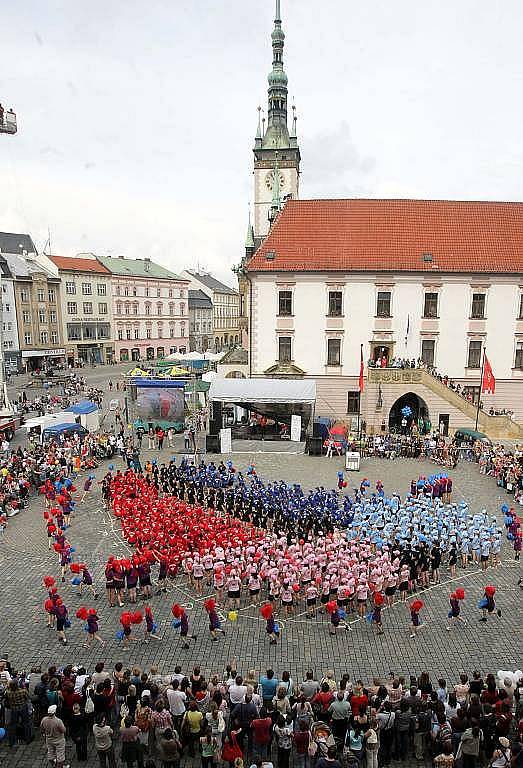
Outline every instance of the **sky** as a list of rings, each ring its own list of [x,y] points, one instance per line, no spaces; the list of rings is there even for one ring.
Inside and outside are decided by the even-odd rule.
[[[66,0],[19,0],[2,8],[0,102],[18,112],[19,134],[0,137],[0,231],[29,232],[40,250],[51,232],[52,252],[63,256],[89,251],[101,255],[147,256],[178,273],[185,268],[203,268],[234,285],[231,269],[243,256],[249,202],[253,194],[253,148],[258,105],[266,108],[275,0],[90,0],[89,4]],[[296,103],[301,157],[300,197],[386,197],[523,200],[523,60],[519,35],[523,25],[523,2],[512,0],[494,3],[483,0],[281,0],[285,40],[284,63],[289,79],[289,104]]]

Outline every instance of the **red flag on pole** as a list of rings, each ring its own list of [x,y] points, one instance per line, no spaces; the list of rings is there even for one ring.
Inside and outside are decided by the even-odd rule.
[[[363,344],[361,344],[360,347],[360,360],[359,383],[359,392],[362,393],[364,388],[364,372],[363,349]]]
[[[482,393],[487,393],[494,394],[495,390],[496,380],[493,374],[492,368],[490,363],[488,359],[485,354],[484,363],[484,368],[482,382]]]

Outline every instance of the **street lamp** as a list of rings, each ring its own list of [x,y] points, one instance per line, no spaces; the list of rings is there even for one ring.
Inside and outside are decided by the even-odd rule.
[[[1,103],[0,104],[0,133],[9,134],[13,134],[17,133],[17,121],[15,112],[11,109],[5,111]]]
[[[0,266],[0,407],[11,411],[11,405],[8,398],[5,371],[4,357],[3,336],[3,298],[1,281],[2,277],[2,271]],[[0,134],[15,134],[17,131],[17,126],[16,115],[12,109],[5,111],[0,102]]]

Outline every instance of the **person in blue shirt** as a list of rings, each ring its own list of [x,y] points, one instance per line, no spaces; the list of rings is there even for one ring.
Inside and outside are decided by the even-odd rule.
[[[276,693],[278,687],[279,681],[275,676],[273,669],[267,669],[266,674],[261,676],[259,682],[261,689],[262,697],[264,704],[271,702]]]

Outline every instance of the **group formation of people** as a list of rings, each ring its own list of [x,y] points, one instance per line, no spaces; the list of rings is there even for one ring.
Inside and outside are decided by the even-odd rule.
[[[453,479],[445,473],[414,479],[403,501],[397,493],[388,498],[380,480],[373,491],[365,478],[351,496],[339,492],[347,483],[339,472],[337,491],[320,488],[305,493],[298,484],[263,483],[252,465],[244,476],[230,464],[207,464],[172,458],[168,465],[151,464],[149,472],[109,470],[99,484],[106,504],[118,519],[125,539],[136,550],[131,557],[110,555],[104,570],[105,587],[109,605],[135,604],[138,599],[150,600],[154,591],[161,596],[182,583],[199,596],[212,590],[220,610],[237,611],[241,606],[270,604],[271,612],[265,617],[271,642],[277,642],[274,613],[288,618],[301,611],[311,620],[330,614],[330,631],[340,626],[350,629],[347,619],[367,618],[383,634],[382,609],[442,580],[441,568],[446,566],[450,577],[470,564],[485,569],[498,566],[504,531],[485,510],[472,513],[465,502],[452,503]],[[59,570],[57,577],[48,576],[42,581],[48,593],[44,606],[50,628],[55,627],[63,644],[72,619],[57,586],[56,579],[64,583],[70,571],[80,596],[99,598],[92,571],[72,545],[68,528],[75,505],[73,494],[80,493],[82,502],[96,481],[91,473],[78,491],[65,475],[54,482],[47,480],[41,489],[46,501],[44,518],[49,547],[56,551]],[[150,605],[146,612],[124,611],[118,638],[128,648],[136,623],[146,626],[144,639],[158,638]],[[80,606],[75,616],[85,622],[86,646],[98,641],[103,644],[96,608]],[[423,603],[419,600],[406,606],[406,624],[413,639],[417,635]],[[188,647],[189,621],[186,613],[179,618],[183,647]],[[504,511],[508,534],[519,531],[519,517],[509,518],[509,507]],[[453,592],[451,599],[452,624],[464,618]],[[222,620],[209,616],[211,638],[216,639]],[[153,570],[157,567],[156,582],[153,586]]]
[[[452,768],[456,763],[466,768],[488,765],[492,768],[520,767],[523,763],[523,672],[500,671],[483,675],[478,671],[456,674],[453,682],[424,672],[407,678],[397,674],[386,678],[374,677],[369,684],[343,673],[338,680],[332,669],[317,677],[312,669],[296,680],[287,669],[278,674],[272,668],[259,675],[254,669],[239,670],[235,659],[223,672],[205,674],[200,665],[186,671],[181,664],[164,674],[155,665],[146,670],[119,662],[110,671],[101,660],[91,671],[81,665],[32,669],[30,673],[18,673],[4,660],[0,661],[4,727],[0,731],[12,748],[21,737],[29,744],[37,727],[45,740],[49,760],[58,768],[65,768],[66,756],[73,744],[80,763],[96,751],[101,767],[115,768],[121,762],[129,768],[178,768],[182,759],[201,762],[202,768],[255,766],[259,768],[318,768],[373,768],[414,758],[420,761],[432,760],[435,767]]]

